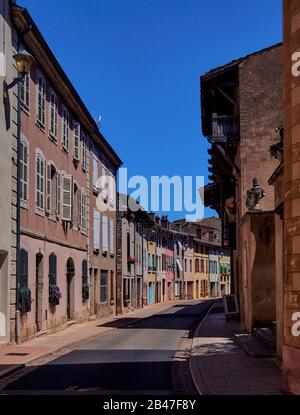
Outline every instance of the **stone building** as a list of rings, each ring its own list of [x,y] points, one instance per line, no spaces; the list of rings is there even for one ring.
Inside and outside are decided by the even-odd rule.
[[[13,64],[13,38],[11,18],[11,8],[12,2],[9,0],[2,0],[0,7],[0,30],[2,42],[0,48],[0,94],[2,98],[0,106],[0,182],[1,186],[0,209],[1,213],[0,220],[0,344],[5,344],[10,341],[15,341],[16,294],[16,169],[16,137],[17,113],[16,115],[17,86],[8,90],[6,87],[14,80],[17,74]],[[12,142],[14,145],[12,149]]]
[[[283,287],[284,299],[283,314],[284,312],[282,362],[284,385],[286,392],[300,395],[300,331],[296,327],[297,321],[299,327],[300,299],[300,194],[299,190],[300,180],[300,142],[299,138],[300,124],[300,96],[299,92],[300,80],[299,71],[292,67],[296,64],[299,69],[299,58],[295,59],[294,52],[300,52],[300,4],[298,0],[283,0],[283,29],[284,33],[283,52],[284,108],[284,174],[283,178],[284,212],[284,272]]]
[[[271,326],[276,319],[276,300],[274,217],[274,188],[267,182],[278,165],[278,161],[270,156],[269,147],[279,141],[275,129],[282,121],[282,48],[279,44],[244,57],[204,74],[201,79],[202,124],[203,134],[211,144],[210,155],[210,178],[212,182],[205,189],[205,204],[215,209],[220,215],[222,222],[222,248],[232,250],[232,288],[239,296],[243,328],[250,330],[256,326]]]
[[[91,236],[91,231],[95,224],[90,222],[90,210],[94,208],[93,189],[90,171],[92,167],[91,154],[101,155],[109,167],[109,173],[114,176],[121,161],[99,131],[98,126],[82,101],[53,54],[27,10],[13,5],[12,15],[15,32],[14,47],[21,43],[35,58],[30,74],[24,78],[22,93],[22,105],[21,152],[20,156],[21,170],[21,232],[20,273],[17,297],[20,304],[20,339],[25,340],[35,335],[59,329],[73,323],[87,320],[91,314],[101,315],[103,304],[107,304],[105,315],[110,312],[109,283],[110,271],[116,269],[114,264],[107,264],[104,260],[96,263],[90,249],[95,242]],[[89,266],[100,271],[100,283],[93,282],[95,274],[92,272],[93,291],[90,299]],[[103,234],[107,240],[108,225]],[[115,217],[110,217],[114,224],[115,230]],[[27,33],[20,39],[20,33]],[[90,310],[90,300],[94,309]]]

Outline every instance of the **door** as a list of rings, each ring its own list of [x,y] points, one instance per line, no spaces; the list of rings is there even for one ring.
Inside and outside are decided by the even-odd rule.
[[[67,272],[66,276],[67,280],[67,311],[66,309],[67,315],[67,320],[72,320],[74,313],[74,283],[73,281],[75,272],[74,263],[72,259],[73,258],[69,258],[67,262]]]
[[[42,306],[43,284],[43,255],[41,254],[37,254],[36,257],[36,269],[35,300],[35,317],[36,331],[39,332],[42,328]]]

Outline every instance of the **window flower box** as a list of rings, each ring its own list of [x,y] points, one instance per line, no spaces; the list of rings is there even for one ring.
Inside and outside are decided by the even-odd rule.
[[[31,291],[29,288],[25,287],[26,288],[21,288],[19,291],[19,306],[20,312],[24,314],[30,312],[31,310],[31,305],[32,301],[31,296]]]
[[[131,256],[128,256],[128,261],[127,259],[128,264],[135,264],[136,262],[136,258]]]
[[[89,300],[89,285],[87,284],[83,284],[82,289],[82,301],[84,302]]]
[[[60,300],[62,296],[62,295],[58,286],[54,285],[51,285],[49,288],[49,303],[52,305],[59,305]]]

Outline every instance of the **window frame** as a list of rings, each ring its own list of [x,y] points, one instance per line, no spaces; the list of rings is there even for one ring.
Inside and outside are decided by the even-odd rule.
[[[40,149],[36,149],[35,156],[35,210],[37,214],[44,215],[45,213],[45,169],[46,161],[43,153]],[[43,166],[43,175],[41,178],[41,174],[38,171],[38,159],[42,160]],[[44,181],[43,182],[43,187],[42,189],[38,189],[38,175],[40,176],[40,180]],[[43,207],[41,207],[38,203],[38,192],[40,195],[41,199],[43,202]]]

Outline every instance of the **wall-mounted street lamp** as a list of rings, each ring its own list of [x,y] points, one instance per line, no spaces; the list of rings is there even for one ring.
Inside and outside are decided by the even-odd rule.
[[[20,319],[19,298],[20,264],[20,201],[21,185],[20,178],[21,174],[20,165],[21,143],[21,99],[22,85],[25,75],[29,73],[34,59],[34,57],[25,50],[21,50],[13,56],[16,64],[16,68],[18,75],[10,84],[6,85],[6,91],[18,84],[18,93],[17,116],[17,181],[16,222],[17,220],[16,227],[16,339],[17,343],[20,343]]]

